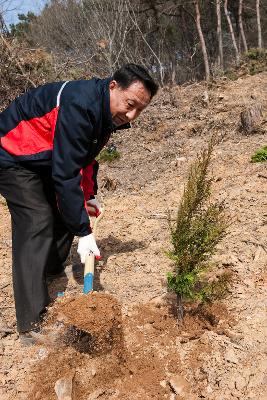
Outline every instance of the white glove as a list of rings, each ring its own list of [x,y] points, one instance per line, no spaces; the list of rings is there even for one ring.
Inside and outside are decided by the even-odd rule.
[[[100,204],[96,198],[94,198],[87,201],[87,207],[88,213],[90,216],[97,217],[101,214],[102,210],[102,209]]]
[[[80,255],[81,263],[85,263],[85,258],[87,254],[93,253],[95,257],[98,261],[101,257],[100,252],[98,248],[93,234],[89,234],[89,235],[82,237],[79,238],[77,253]]]

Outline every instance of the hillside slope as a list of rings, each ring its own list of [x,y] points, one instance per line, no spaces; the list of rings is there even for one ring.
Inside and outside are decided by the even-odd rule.
[[[76,396],[79,400],[136,399],[199,399],[218,400],[239,399],[254,400],[267,397],[267,347],[266,343],[267,325],[267,254],[266,229],[267,203],[266,199],[267,179],[266,163],[250,163],[251,154],[259,147],[267,144],[267,72],[233,81],[219,80],[208,89],[204,83],[164,90],[130,131],[116,133],[112,139],[122,156],[111,164],[102,164],[99,180],[99,195],[106,207],[106,214],[99,227],[98,242],[103,254],[103,265],[97,268],[95,283],[98,291],[108,293],[122,304],[122,330],[120,338],[120,354],[112,350],[99,355],[68,346],[37,346],[29,350],[21,347],[16,334],[11,282],[11,244],[8,212],[4,202],[1,206],[0,274],[2,326],[0,352],[1,361],[0,374],[2,384],[0,399],[57,399],[54,390],[55,381],[70,372],[74,374]],[[214,177],[213,197],[224,200],[232,222],[228,234],[218,248],[215,258],[220,268],[228,268],[234,272],[235,278],[231,292],[224,302],[211,308],[204,317],[188,313],[185,325],[181,330],[176,327],[175,318],[170,311],[172,297],[166,294],[165,275],[172,265],[163,252],[171,246],[166,215],[167,208],[175,214],[185,184],[188,167],[212,134],[223,135],[223,140],[215,148],[211,172]],[[64,290],[68,296],[79,299],[82,283],[74,245],[67,276],[50,285],[51,294]],[[254,135],[244,136],[239,129],[241,112],[244,106],[259,101],[263,104],[264,119],[261,127]]]

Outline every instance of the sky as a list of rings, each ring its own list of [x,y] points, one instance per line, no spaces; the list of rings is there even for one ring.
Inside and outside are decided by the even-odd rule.
[[[17,23],[18,19],[17,15],[20,14],[27,14],[29,10],[30,11],[35,12],[33,13],[38,14],[42,8],[42,7],[45,3],[45,0],[0,0],[0,9],[2,5],[2,7],[4,14],[5,21],[8,26],[11,23]]]

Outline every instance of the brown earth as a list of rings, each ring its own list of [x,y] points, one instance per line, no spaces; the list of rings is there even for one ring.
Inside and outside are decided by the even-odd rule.
[[[163,90],[131,130],[114,134],[113,141],[123,156],[117,161],[102,165],[100,176],[100,197],[106,208],[106,214],[99,225],[98,242],[104,261],[96,268],[95,287],[96,292],[88,296],[82,295],[82,272],[76,256],[75,243],[66,271],[67,275],[49,285],[52,298],[60,291],[65,291],[65,297],[56,299],[49,311],[49,316],[43,329],[48,341],[42,345],[24,348],[20,345],[16,331],[11,279],[11,243],[9,215],[5,203],[1,202],[0,279],[1,295],[0,400],[22,399],[57,399],[54,387],[58,379],[66,377],[73,383],[73,398],[81,400],[186,399],[199,399],[218,400],[239,399],[254,400],[267,398],[267,321],[266,304],[267,260],[266,227],[267,207],[266,200],[267,178],[266,163],[250,163],[250,157],[257,148],[266,144],[267,100],[267,73],[232,81],[218,80],[208,87],[203,83]],[[168,209],[174,214],[183,191],[188,167],[213,133],[224,137],[215,149],[212,163],[213,197],[225,201],[231,222],[227,237],[220,244],[214,258],[220,270],[228,269],[234,273],[234,282],[228,297],[222,302],[205,309],[187,305],[184,325],[178,329],[174,312],[174,297],[167,293],[165,273],[172,267],[164,252],[171,246],[166,213]],[[263,106],[263,122],[253,135],[245,136],[240,130],[240,111],[254,102],[261,102]]]

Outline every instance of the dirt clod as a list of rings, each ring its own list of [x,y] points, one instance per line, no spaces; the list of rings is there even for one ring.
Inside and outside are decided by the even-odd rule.
[[[93,354],[104,354],[116,348],[118,352],[123,350],[122,332],[122,324],[121,307],[115,298],[108,294],[92,292],[87,295],[81,295],[58,304],[56,310],[59,314],[61,319],[64,323],[66,328],[64,338],[65,344],[71,344],[77,351]]]

